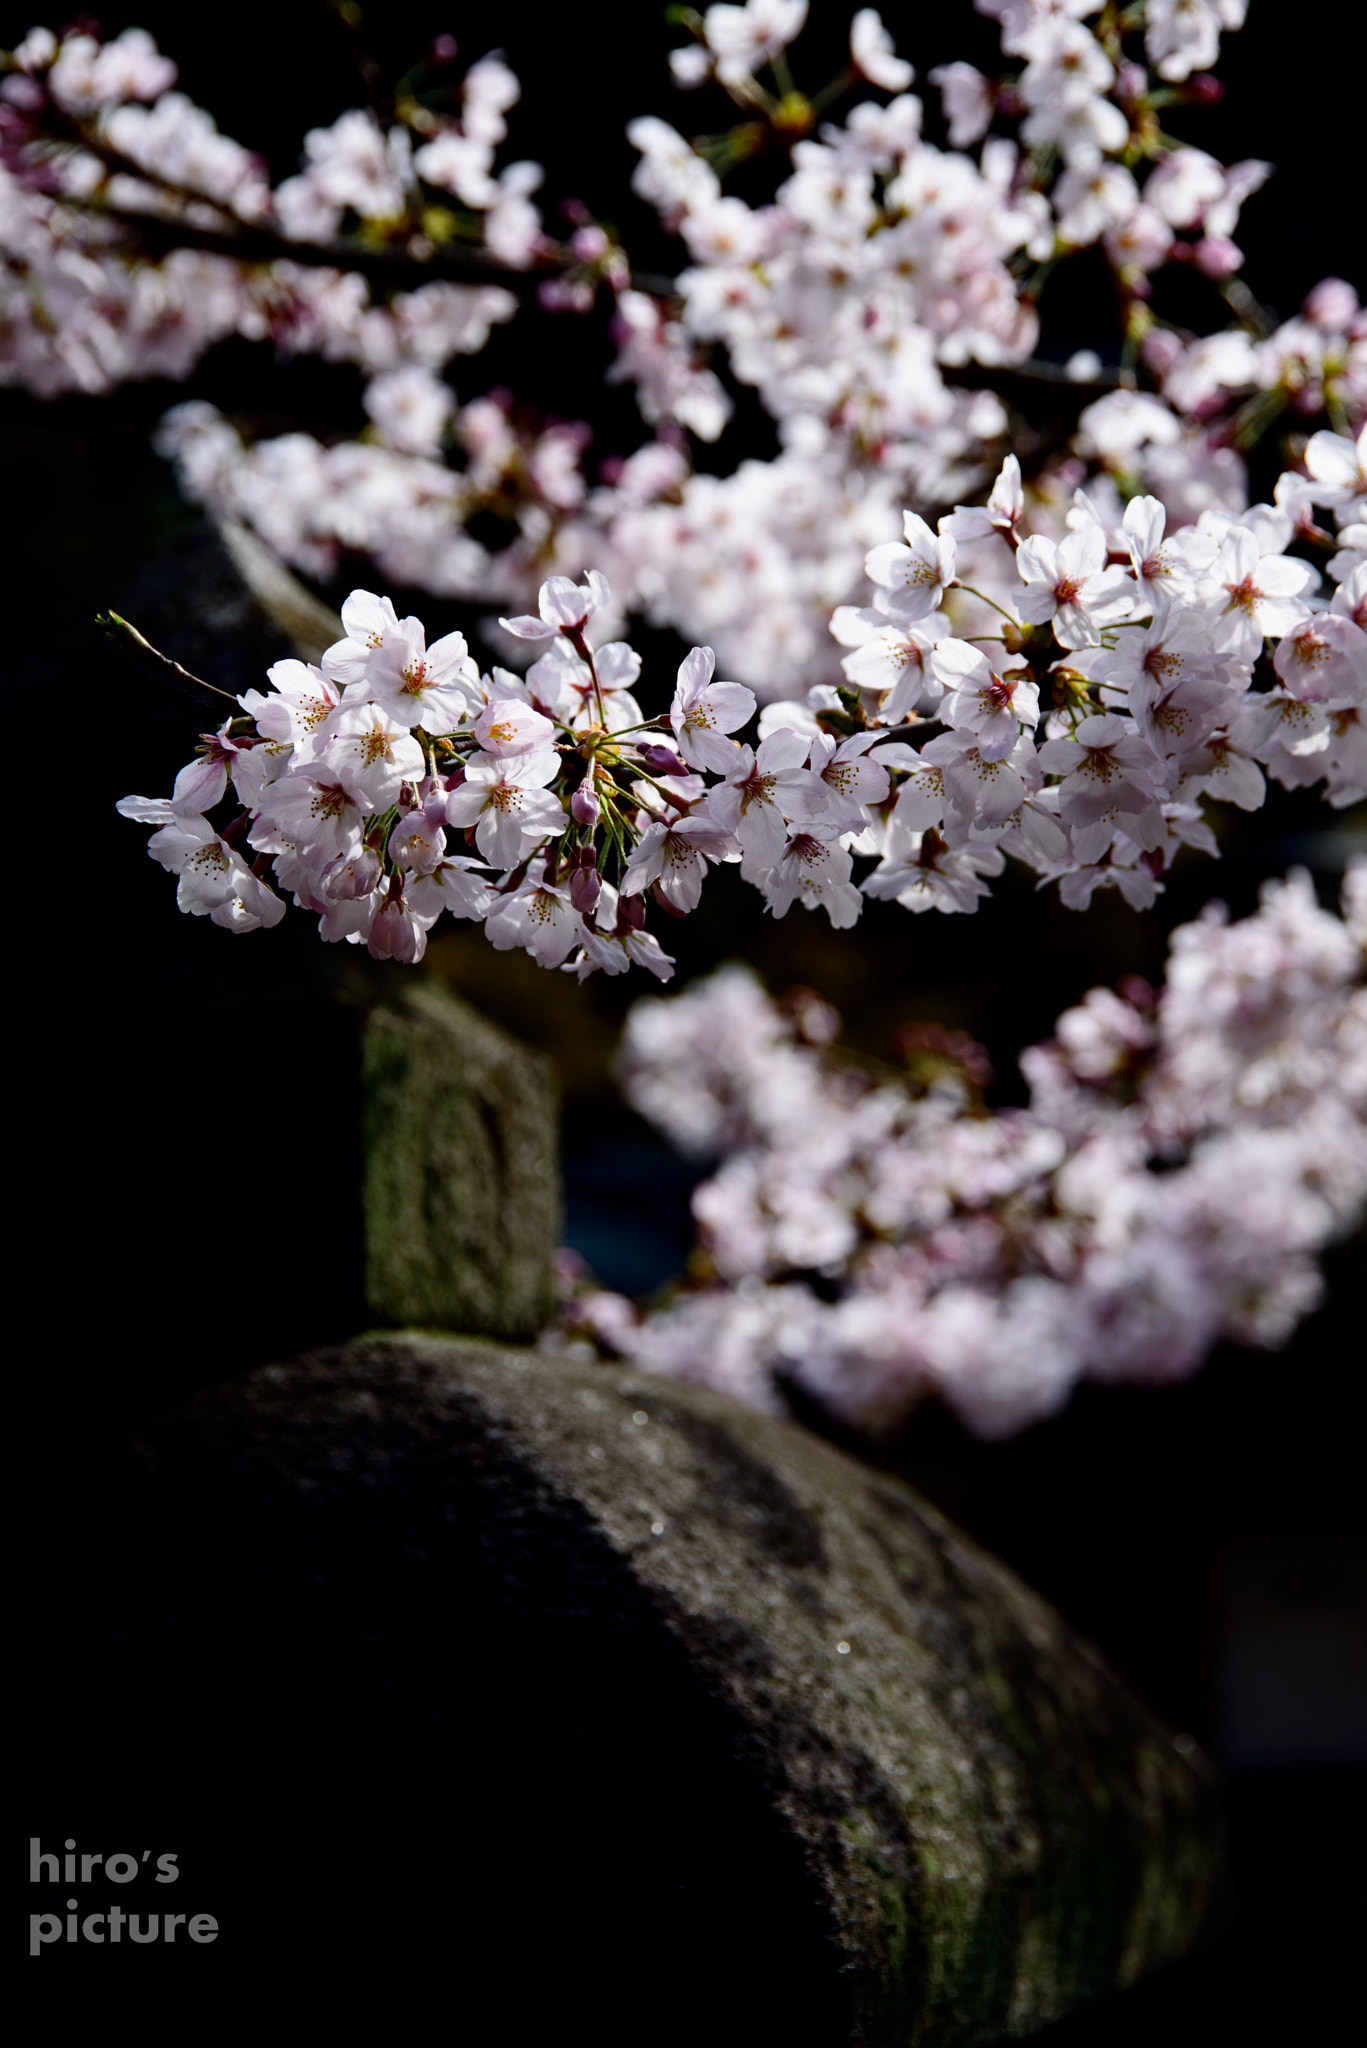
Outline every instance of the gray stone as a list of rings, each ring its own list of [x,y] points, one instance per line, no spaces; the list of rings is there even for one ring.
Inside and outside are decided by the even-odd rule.
[[[508,1938],[535,1971],[561,1937],[604,1981],[627,1965],[593,1949],[600,1925],[616,1929],[654,1984],[638,2033],[601,2013],[600,2040],[673,2038],[671,2010],[733,2016],[712,2037],[931,2048],[1023,2035],[1177,1957],[1207,1934],[1220,1913],[1220,1816],[1213,1770],[1187,1740],[1174,1738],[1049,1607],[909,1490],[788,1421],[743,1411],[706,1392],[567,1357],[404,1332],[305,1357],[201,1397],[152,1433],[149,1465],[171,1493],[157,1513],[163,1547],[192,1560],[194,1518],[211,1523],[233,1590],[205,1599],[213,1574],[181,1561],[194,1597],[157,1595],[166,1610],[190,1607],[238,1682],[260,1663],[277,1701],[291,1698],[287,1669],[348,1673],[327,1697],[341,1754],[359,1760],[397,1724],[423,1787],[424,1824],[441,1840],[471,1833],[468,1780],[445,1777],[443,1758],[471,1759],[484,1788],[477,1870],[485,1888],[530,1888],[578,1830],[577,1878],[543,1910],[516,1907]],[[713,1975],[747,1914],[738,2005],[718,2006]],[[671,1932],[672,1899],[691,1885],[711,1894],[687,1939]],[[556,1820],[566,1797],[587,1820]],[[453,1866],[426,1893],[462,1883]]]
[[[218,540],[256,606],[276,630],[288,636],[298,657],[316,663],[326,649],[345,636],[340,616],[310,592],[252,530],[240,522],[225,518],[215,522]]]
[[[407,971],[390,977],[387,993],[366,1011],[360,1046],[366,1303],[373,1320],[518,1340],[535,1338],[554,1308],[553,1258],[560,1226],[557,1103],[553,1073],[545,1057],[513,1040],[435,982]]]

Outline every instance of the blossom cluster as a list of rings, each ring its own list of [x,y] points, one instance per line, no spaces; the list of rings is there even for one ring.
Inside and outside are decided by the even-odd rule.
[[[713,649],[695,646],[680,666],[669,716],[646,719],[634,694],[642,661],[626,641],[600,637],[612,594],[601,573],[543,583],[537,613],[501,619],[506,635],[545,648],[522,676],[497,667],[482,676],[460,632],[427,646],[423,625],[372,593],[354,591],[341,615],[347,636],[314,665],[284,660],[182,770],[168,799],[125,798],[122,813],[160,826],[149,851],[180,876],[180,907],[242,931],[277,921],[284,909],[265,872],[320,918],[321,932],[412,963],[441,912],[481,920],[496,947],[523,946],[545,966],[672,974],[672,961],[643,925],[645,893],[672,917],[696,909],[708,863],[735,862],[777,918],[799,902],[847,928],[872,896],[918,911],[972,912],[1009,854],[1058,884],[1069,907],[1084,908],[1098,886],[1116,886],[1134,908],[1150,905],[1179,846],[1217,851],[1201,805],[1211,795],[1253,810],[1264,800],[1264,770],[1289,787],[1323,782],[1337,807],[1367,793],[1367,549],[1367,430],[1356,445],[1324,432],[1306,450],[1311,477],[1287,476],[1281,504],[1236,518],[1210,513],[1168,538],[1157,499],[1132,499],[1113,534],[1082,491],[1064,539],[1021,538],[1020,469],[1009,457],[985,506],[957,508],[934,531],[914,513],[866,559],[875,602],[833,613],[847,684],[765,707],[755,748],[735,738],[757,708],[748,687],[716,678]],[[992,540],[1015,583],[995,609],[1000,632],[956,632],[944,606],[958,590],[957,547]],[[1318,572],[1284,550],[1307,504],[1344,512],[1333,598],[1312,609]],[[242,810],[223,830],[206,820],[231,785]],[[463,830],[470,852],[452,853],[446,829]],[[259,856],[250,869],[233,842],[238,836]],[[853,862],[877,862],[856,885]]]
[[[939,1396],[978,1434],[1001,1437],[1059,1410],[1078,1381],[1163,1383],[1190,1375],[1219,1340],[1274,1348],[1320,1298],[1316,1254],[1352,1227],[1367,1199],[1367,862],[1356,862],[1345,879],[1342,919],[1320,908],[1303,872],[1266,886],[1258,913],[1231,924],[1218,904],[1174,933],[1165,987],[1094,991],[1058,1019],[1053,1040],[1023,1055],[1030,1107],[987,1114],[974,1090],[975,1048],[931,1027],[912,1034],[909,1072],[881,1077],[831,1052],[838,1017],[812,998],[785,1013],[745,968],[732,965],[677,997],[637,1002],[628,1019],[620,1067],[628,1099],[685,1153],[720,1161],[693,1196],[700,1241],[691,1282],[643,1315],[624,1298],[581,1283],[548,1343],[592,1344],[645,1370],[708,1384],[754,1406],[778,1410],[796,1389],[848,1424],[872,1431],[896,1429],[923,1398]]]
[[[676,916],[695,906],[708,859],[741,858],[740,837],[721,817],[728,804],[735,825],[745,798],[740,762],[755,759],[726,736],[754,712],[752,693],[714,677],[710,650],[694,649],[681,666],[669,720],[645,720],[631,692],[641,660],[624,641],[589,646],[585,629],[610,599],[606,582],[592,571],[583,586],[553,578],[541,587],[539,612],[502,621],[510,635],[546,647],[524,677],[498,668],[483,676],[458,631],[428,643],[420,620],[399,617],[389,599],[357,590],[342,609],[345,636],[316,665],[290,658],[272,665],[269,693],[253,689],[178,775],[169,798],[126,797],[117,807],[124,816],[156,826],[148,852],[177,877],[180,909],[239,932],[277,924],[285,911],[279,889],[318,918],[323,939],[365,944],[373,956],[416,963],[440,914],[481,921],[495,948],[523,947],[545,966],[620,973],[634,963],[667,980],[674,965],[644,924],[643,891]],[[230,798],[238,812],[219,827],[207,815]],[[707,770],[726,772],[702,810]],[[810,806],[820,809],[825,786],[811,773]]]
[[[1237,515],[1209,510],[1169,534],[1163,504],[1148,494],[1103,508],[1079,488],[1061,539],[1022,534],[1024,502],[1017,462],[1009,457],[984,507],[959,507],[932,529],[914,513],[904,514],[904,541],[875,547],[866,559],[875,604],[835,609],[830,630],[844,646],[845,691],[815,686],[805,706],[771,704],[760,726],[816,731],[822,721],[858,728],[870,747],[884,728],[946,727],[923,744],[878,747],[876,756],[902,772],[895,801],[857,846],[880,857],[862,890],[913,909],[972,910],[1008,854],[1059,885],[1064,902],[1082,909],[1098,886],[1115,886],[1136,909],[1150,905],[1179,846],[1218,851],[1202,806],[1211,797],[1251,811],[1263,804],[1267,775],[1285,787],[1323,786],[1328,803],[1340,809],[1367,796],[1367,430],[1354,443],[1325,431],[1309,440],[1305,473],[1285,473],[1273,503]],[[1331,554],[1327,602],[1313,563],[1286,551],[1309,527]],[[1313,522],[1312,508],[1341,521],[1336,535]],[[971,555],[979,580],[970,586],[956,570]]]
[[[47,396],[71,389],[98,394],[127,379],[186,376],[212,345],[230,334],[359,365],[367,376],[366,406],[398,448],[421,454],[437,446],[452,402],[437,373],[451,357],[483,349],[492,325],[513,315],[516,299],[499,283],[418,282],[413,290],[376,295],[362,270],[349,265],[360,244],[338,238],[345,225],[405,249],[423,221],[462,238],[513,270],[527,267],[544,239],[528,194],[540,180],[539,167],[519,162],[492,176],[495,147],[507,134],[503,113],[519,96],[518,80],[496,56],[472,65],[463,79],[459,116],[441,120],[419,109],[429,139],[416,150],[403,122],[384,130],[370,111],[352,110],[304,137],[305,169],[272,190],[263,161],[218,130],[212,116],[174,88],[177,70],[142,29],[129,29],[107,43],[82,25],[60,34],[36,27],[9,56],[0,101],[0,378]],[[465,221],[432,206],[450,192],[459,196]],[[334,250],[335,263],[317,263],[319,245]],[[291,261],[290,246],[308,244],[304,260]]]
[[[482,920],[495,946],[525,946],[544,967],[673,972],[660,942],[640,926],[645,892],[670,916],[696,909],[709,862],[736,862],[778,919],[798,902],[850,927],[870,896],[915,910],[974,911],[1008,856],[1028,864],[1079,910],[1104,886],[1147,908],[1180,845],[1216,852],[1202,804],[1210,796],[1256,810],[1269,774],[1290,787],[1320,783],[1338,808],[1367,795],[1367,448],[1324,432],[1309,443],[1310,477],[1284,476],[1279,503],[1237,517],[1209,512],[1168,538],[1159,500],[1133,497],[1113,533],[1082,491],[1063,541],[1021,537],[1021,474],[1009,456],[985,506],[962,506],[931,527],[906,511],[903,536],[868,553],[874,604],[835,608],[847,684],[763,709],[755,748],[735,738],[757,707],[748,687],[716,679],[712,647],[694,647],[680,667],[668,718],[645,719],[633,692],[642,664],[627,641],[599,639],[612,597],[604,575],[546,580],[536,613],[501,619],[502,632],[545,648],[523,677],[498,667],[482,677],[460,632],[427,646],[423,626],[371,592],[353,592],[341,613],[346,636],[315,665],[279,661],[268,697],[250,689],[163,799],[125,798],[121,812],[161,826],[149,850],[180,876],[180,906],[242,931],[275,922],[284,909],[264,873],[319,915],[322,934],[416,962],[441,911]],[[957,548],[991,542],[1014,585],[999,601],[966,591],[1001,631],[956,631],[945,606],[959,591]],[[1319,571],[1284,550],[1308,505],[1342,513],[1333,598],[1313,605]],[[231,783],[243,811],[223,830],[206,820]],[[463,830],[471,853],[450,854],[447,827]],[[234,835],[259,854],[248,869]],[[876,861],[855,884],[856,858]]]
[[[188,371],[213,341],[231,332],[358,365],[369,427],[359,440],[299,431],[257,437],[198,398],[171,410],[158,441],[194,500],[249,525],[304,574],[326,580],[366,565],[393,583],[514,611],[550,576],[607,575],[619,608],[713,647],[720,665],[767,702],[841,680],[827,623],[857,596],[862,564],[908,503],[931,517],[985,488],[1011,442],[1011,404],[1056,403],[1060,377],[1031,361],[1050,275],[1085,250],[1101,254],[1120,311],[1120,370],[1081,353],[1061,381],[1089,398],[1073,435],[1026,474],[1022,532],[1060,543],[1080,485],[1113,530],[1126,496],[1156,497],[1172,531],[1208,512],[1247,513],[1246,449],[1288,426],[1287,467],[1315,422],[1351,441],[1367,408],[1367,317],[1348,283],[1328,278],[1291,321],[1265,320],[1239,278],[1238,211],[1271,170],[1261,160],[1228,165],[1164,132],[1162,106],[1209,101],[1220,35],[1243,22],[1243,0],[1148,0],[1123,11],[1078,0],[978,0],[1002,25],[1001,75],[950,63],[931,74],[949,146],[931,142],[914,72],[871,7],[853,15],[843,119],[821,118],[841,82],[811,95],[794,86],[788,55],[808,16],[804,0],[750,0],[705,9],[672,64],[676,84],[724,93],[746,118],[726,133],[691,140],[653,113],[631,120],[636,189],[682,246],[677,275],[650,280],[581,202],[566,202],[578,225],[563,245],[548,239],[532,201],[537,166],[494,163],[519,86],[501,57],[484,56],[466,70],[457,95],[396,94],[392,118],[355,108],[305,137],[300,172],[272,189],[261,165],[174,87],[174,69],[144,34],[33,31],[13,54],[0,93],[0,376],[43,392]],[[605,375],[632,388],[652,440],[586,474],[589,427],[528,420],[524,406],[495,395],[460,405],[442,373],[455,357],[480,351],[517,303],[504,280],[535,272],[539,321],[610,302],[617,352]],[[689,445],[721,436],[732,407],[721,372],[752,389],[777,428],[779,453],[711,476],[693,468]],[[1206,281],[1217,331],[1189,334],[1154,312],[1153,279],[1176,265]],[[784,169],[763,204],[725,189],[730,171],[761,148]],[[480,258],[487,281],[457,282],[428,273],[464,252]],[[513,538],[490,546],[468,527],[492,510]],[[517,647],[494,630],[493,652],[513,663]]]

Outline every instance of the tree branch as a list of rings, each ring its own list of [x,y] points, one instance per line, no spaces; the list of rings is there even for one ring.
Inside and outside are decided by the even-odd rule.
[[[240,710],[236,696],[196,676],[170,657],[160,652],[129,622],[120,615],[111,611],[97,615],[95,623],[104,629],[112,639],[129,644],[164,676],[176,682],[178,686],[189,691],[207,692],[230,703]]]

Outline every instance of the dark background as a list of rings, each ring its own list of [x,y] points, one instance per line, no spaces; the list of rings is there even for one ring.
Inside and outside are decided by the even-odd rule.
[[[356,1328],[350,1150],[331,989],[340,964],[301,916],[243,941],[176,914],[171,884],[111,806],[123,793],[164,791],[202,721],[195,705],[147,681],[88,631],[97,607],[148,616],[195,567],[196,520],[146,441],[165,406],[194,392],[272,425],[353,431],[363,424],[358,373],[230,343],[212,352],[190,382],[45,403],[0,391],[0,481],[7,522],[6,722],[34,795],[11,805],[9,1148],[22,1426],[10,1439],[26,1502],[24,1552],[49,1602],[79,1583],[109,1448],[137,1416],[185,1391]],[[1358,1398],[1361,1240],[1330,1256],[1330,1300],[1280,1355],[1220,1352],[1189,1385],[1160,1391],[1083,1389],[1065,1414],[1003,1445],[981,1446],[937,1410],[920,1413],[900,1443],[875,1448],[1056,1602],[1178,1727],[1191,1730],[1229,1770],[1238,1913],[1223,1944],[1104,2015],[1069,2022],[1058,2044],[1206,2038],[1227,2026],[1249,2039],[1333,2038],[1363,1950],[1363,1529]],[[1009,877],[974,918],[916,918],[873,904],[855,935],[797,911],[777,925],[728,870],[715,877],[703,913],[667,932],[683,980],[733,956],[751,960],[773,991],[809,984],[841,1008],[854,1049],[887,1058],[899,1024],[932,1020],[968,1029],[990,1049],[996,1101],[1021,1099],[1013,1058],[1091,985],[1131,972],[1160,976],[1167,933],[1216,893],[1245,915],[1263,878],[1301,860],[1332,902],[1353,821],[1274,790],[1263,813],[1228,820],[1220,867],[1187,856],[1152,913],[1132,914],[1110,893],[1081,918]],[[671,91],[663,54],[680,39],[656,7],[616,4],[583,11],[510,5],[468,29],[458,16],[408,4],[376,11],[365,42],[391,77],[440,29],[457,33],[463,61],[501,43],[524,84],[503,156],[545,163],[544,210],[569,193],[613,219],[642,266],[674,261],[648,210],[630,197],[625,120],[649,108],[690,132],[728,124],[725,101]],[[609,1075],[614,1036],[636,988],[553,976],[455,929],[429,949],[431,967],[492,1016],[556,1055],[565,1099],[567,1235],[609,1285],[645,1292],[682,1263],[691,1175],[619,1101]],[[1265,155],[1279,169],[1244,212],[1245,281],[1284,317],[1325,273],[1367,284],[1353,223],[1360,51],[1290,39],[1287,9],[1254,0],[1248,29],[1223,41],[1224,104],[1166,114],[1170,129],[1226,160]],[[294,167],[301,132],[363,97],[344,31],[323,7],[292,0],[198,20],[167,4],[104,19],[147,26],[182,66],[182,86],[283,176]],[[526,316],[451,373],[462,401],[504,382],[549,414],[593,419],[595,462],[644,437],[627,395],[602,388],[603,318],[541,328]],[[939,138],[932,65],[964,55],[993,70],[996,28],[957,3],[898,31]],[[1045,299],[1045,355],[1106,346],[1080,277]],[[799,83],[815,88],[840,65],[847,10],[822,5],[792,54]],[[95,1839],[88,1818],[69,1818],[51,1761],[25,1782],[31,1832]],[[775,446],[771,424],[742,393],[736,422],[701,462],[720,471]],[[189,1791],[168,1807],[210,1890],[216,1844]],[[679,652],[669,635],[638,635],[661,702]],[[237,690],[258,678],[254,649],[223,648],[212,679]],[[1213,287],[1207,304],[1173,312],[1205,328],[1223,323]],[[414,600],[431,625],[472,624],[455,608]],[[9,47],[31,21],[3,9],[0,42]],[[47,1711],[40,1671],[28,1691],[39,1725]],[[755,197],[772,167],[747,172]]]

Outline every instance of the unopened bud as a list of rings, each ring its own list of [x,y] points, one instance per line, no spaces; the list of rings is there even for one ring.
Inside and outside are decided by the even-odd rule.
[[[579,228],[571,238],[569,246],[572,254],[578,261],[591,263],[595,262],[605,255],[610,246],[609,238],[600,226],[594,224]]]
[[[583,313],[591,310],[594,298],[594,286],[582,279],[549,278],[541,281],[537,289],[538,304],[548,313]]]
[[[1232,276],[1242,267],[1244,259],[1242,252],[1233,241],[1227,238],[1206,236],[1195,246],[1194,259],[1197,268],[1207,277],[1218,280]]]
[[[599,800],[591,779],[585,779],[573,793],[570,799],[570,810],[572,818],[581,825],[591,826],[597,822],[600,811]]]
[[[1145,335],[1141,347],[1142,361],[1160,379],[1164,378],[1174,369],[1184,353],[1181,341],[1169,330],[1154,327]]]
[[[1330,276],[1315,286],[1305,300],[1303,311],[1306,318],[1314,323],[1331,329],[1346,328],[1351,325],[1358,311],[1357,295],[1352,286],[1342,279]]]
[[[337,857],[322,869],[320,879],[326,894],[337,900],[355,900],[368,895],[377,887],[381,878],[381,864],[376,852],[367,845],[353,852]]]
[[[645,905],[640,895],[623,896],[619,900],[617,924],[619,932],[645,929]]]
[[[638,746],[636,751],[641,762],[649,769],[658,774],[685,774],[689,772],[686,763],[676,752],[662,745],[650,743]]]
[[[602,889],[602,879],[594,865],[581,865],[576,867],[569,880],[569,896],[574,908],[585,916],[591,916],[597,907]]]

